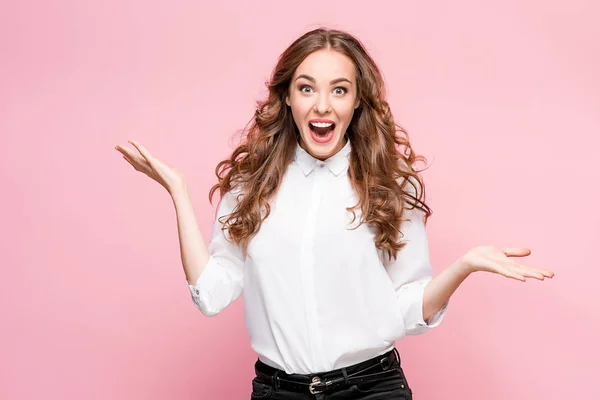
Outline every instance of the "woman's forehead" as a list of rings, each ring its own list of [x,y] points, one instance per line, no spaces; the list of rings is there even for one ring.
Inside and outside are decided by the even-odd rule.
[[[346,78],[353,82],[355,78],[355,66],[351,59],[345,55],[336,51],[324,49],[312,53],[305,58],[295,71],[294,79],[301,75],[306,75],[314,78],[317,82],[324,83],[328,83],[332,80],[340,78]]]

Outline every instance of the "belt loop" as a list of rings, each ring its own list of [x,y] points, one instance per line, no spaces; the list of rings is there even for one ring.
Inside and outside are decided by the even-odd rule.
[[[349,385],[349,381],[348,376],[346,369],[347,368],[342,368],[342,372],[344,379],[346,385]]]
[[[280,388],[279,387],[278,375],[280,371],[276,369],[272,377],[272,386],[276,389]]]
[[[393,351],[396,356],[397,362],[398,360],[398,365],[401,366],[400,356],[398,351],[396,347],[394,347]]]
[[[390,360],[390,359],[389,355],[380,360],[380,365],[384,371],[388,370],[392,364],[392,363]]]

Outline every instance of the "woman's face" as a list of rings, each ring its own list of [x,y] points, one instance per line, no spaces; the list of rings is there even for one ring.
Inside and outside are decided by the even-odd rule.
[[[321,160],[325,160],[335,154],[345,145],[344,134],[352,119],[354,111],[359,105],[356,82],[355,67],[350,58],[336,51],[324,49],[312,53],[303,60],[296,70],[292,78],[286,100],[287,105],[291,107],[293,117],[301,136],[300,141],[301,147],[314,157]]]

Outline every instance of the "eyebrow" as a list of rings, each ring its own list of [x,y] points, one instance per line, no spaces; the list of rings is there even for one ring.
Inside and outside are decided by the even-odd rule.
[[[343,78],[338,78],[331,81],[330,80],[330,85],[333,85],[342,82],[347,82],[351,84],[353,83],[348,79],[346,78],[341,77]],[[316,80],[312,77],[308,75],[302,74],[295,79],[297,80],[301,78],[307,79],[313,83],[316,83]]]

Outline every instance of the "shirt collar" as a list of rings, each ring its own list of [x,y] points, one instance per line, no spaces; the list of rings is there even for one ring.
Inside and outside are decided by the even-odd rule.
[[[346,143],[342,149],[332,156],[324,161],[319,160],[315,158],[302,148],[298,142],[295,152],[294,159],[301,169],[306,177],[317,165],[326,165],[331,172],[337,176],[349,166],[349,155],[351,151],[351,144],[348,138]]]

